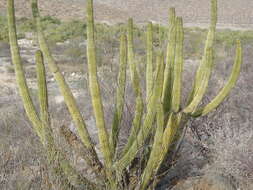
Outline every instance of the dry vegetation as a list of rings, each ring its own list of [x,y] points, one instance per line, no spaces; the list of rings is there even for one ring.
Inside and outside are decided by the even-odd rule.
[[[234,50],[230,50],[233,39],[239,36],[244,40],[244,62],[240,78],[230,97],[218,108],[217,112],[203,118],[193,121],[189,124],[185,139],[182,143],[182,150],[178,153],[179,161],[174,165],[172,174],[165,177],[158,188],[162,189],[171,188],[173,183],[191,177],[200,176],[207,173],[219,173],[231,179],[236,187],[247,190],[251,190],[253,182],[253,151],[252,147],[253,139],[252,113],[253,109],[253,67],[252,63],[253,59],[252,51],[253,47],[251,31],[245,32],[220,31],[217,38],[217,53],[216,58],[217,62],[208,96],[204,97],[206,102],[213,97],[226,80],[233,62]],[[0,189],[6,190],[27,189],[44,189],[48,179],[43,154],[37,137],[33,134],[31,126],[26,117],[18,96],[12,88],[8,93],[0,97]],[[109,31],[113,34],[111,37],[99,35],[97,41],[99,45],[98,54],[104,62],[100,64],[99,74],[103,91],[103,97],[106,103],[105,107],[106,119],[111,118],[113,107],[112,103],[115,86],[110,85],[116,81],[116,72],[115,64],[118,58],[117,29],[106,26],[103,30]],[[184,55],[188,59],[184,76],[185,95],[191,87],[191,80],[200,57],[206,31],[198,29],[187,29],[185,51],[191,53]],[[77,66],[83,69],[82,73],[86,73],[86,66],[79,65],[87,59],[80,56],[85,49],[77,43],[79,34],[76,35],[65,48],[61,49],[55,44],[56,40],[52,36],[53,51],[58,52],[63,50],[70,60],[65,57],[59,61],[63,70],[68,74]],[[94,120],[91,116],[91,107],[88,93],[86,77],[79,80],[68,80],[72,87],[77,93],[79,106],[87,119],[88,126],[93,135],[93,141],[97,141],[94,126]],[[51,92],[50,97],[52,102],[51,111],[54,115],[56,126],[66,125],[70,126],[68,113],[64,104],[55,102],[54,97],[60,95],[53,83],[50,87]],[[129,131],[129,124],[132,119],[132,105],[127,103],[124,115],[124,125],[126,129],[122,131],[121,140],[122,145]],[[244,2],[234,0],[236,9],[232,7],[227,7],[228,1],[222,1],[222,6],[236,15],[236,11],[242,12],[240,7],[245,7]],[[141,36],[135,39],[139,56],[143,54],[144,50],[143,36]],[[83,163],[68,148],[64,147],[72,156],[72,162],[79,166]],[[60,0],[43,5],[44,9],[50,10],[45,6],[52,7]],[[133,94],[130,89],[126,89],[129,103]],[[61,9],[68,7],[72,10],[79,4],[70,6],[66,2]],[[80,6],[72,16],[82,16]],[[57,141],[62,147],[67,145],[58,137]],[[142,0],[132,10],[141,6]],[[144,65],[140,64],[140,74],[143,69]],[[115,3],[115,7],[120,8],[120,4],[110,1]],[[251,0],[246,7],[253,6]],[[0,8],[4,5],[2,0],[0,0]],[[180,0],[175,5],[180,7]],[[207,1],[201,1],[200,6]],[[0,91],[2,94],[8,91]],[[224,17],[221,21],[226,22]],[[86,169],[81,167],[80,171]],[[219,42],[225,39],[224,43]],[[22,5],[22,1],[17,1]],[[99,6],[109,6],[103,4]],[[58,127],[53,129],[57,131]],[[23,16],[22,12],[18,13]]]

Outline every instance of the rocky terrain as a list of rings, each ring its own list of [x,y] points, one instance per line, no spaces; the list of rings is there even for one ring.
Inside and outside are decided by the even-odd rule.
[[[125,22],[128,17],[133,17],[137,23],[143,23],[149,20],[165,24],[167,21],[167,16],[168,8],[172,6],[176,7],[176,9],[179,15],[183,16],[186,24],[190,26],[196,26],[205,27],[209,21],[209,0],[154,0],[94,0],[95,6],[95,11],[96,19],[101,22],[105,22],[110,24],[122,22]],[[253,28],[253,1],[249,0],[219,0],[219,27],[242,28]],[[85,0],[43,0],[39,1],[42,12],[45,15],[57,16],[62,19],[76,19],[78,18],[83,19],[85,16]],[[17,15],[21,17],[26,16],[30,16],[29,7],[29,0],[16,0]],[[6,0],[0,0],[0,14],[5,14]]]

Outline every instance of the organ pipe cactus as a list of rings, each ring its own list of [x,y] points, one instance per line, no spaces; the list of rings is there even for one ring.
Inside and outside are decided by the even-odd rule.
[[[110,132],[107,130],[108,125],[105,121],[99,81],[97,75],[96,52],[93,7],[93,0],[87,0],[87,50],[89,81],[89,87],[98,134],[101,153],[103,157],[103,161],[99,159],[96,152],[89,133],[86,127],[85,120],[81,114],[73,95],[50,51],[43,33],[37,0],[30,0],[37,33],[37,37],[40,50],[36,52],[36,64],[38,80],[38,96],[40,108],[38,112],[32,100],[25,77],[18,45],[15,18],[14,0],[8,0],[8,15],[9,37],[12,59],[15,69],[16,78],[20,93],[26,113],[45,150],[47,157],[52,187],[56,189],[132,189],[141,190],[150,189],[157,184],[156,176],[160,175],[160,171],[167,157],[174,153],[178,142],[181,137],[186,124],[189,118],[203,116],[214,110],[223,101],[235,84],[238,78],[242,61],[242,49],[240,41],[237,41],[236,57],[232,72],[227,83],[210,103],[201,107],[199,106],[207,89],[213,66],[215,50],[214,46],[217,17],[217,0],[211,0],[211,21],[201,62],[197,70],[192,89],[185,107],[182,106],[181,98],[184,57],[183,47],[184,41],[184,34],[182,17],[177,17],[174,7],[169,10],[169,23],[167,49],[164,53],[161,47],[157,53],[153,47],[153,29],[151,21],[147,26],[146,51],[146,93],[144,97],[136,58],[134,52],[134,33],[133,20],[129,18],[126,36],[123,32],[120,38],[119,69],[113,121]],[[84,159],[97,178],[91,181],[85,173],[80,173],[68,160],[64,152],[60,151],[55,142],[48,109],[48,97],[44,59],[47,63],[49,69],[56,81],[71,116],[77,129],[77,135],[73,133],[65,125],[61,129],[61,133],[74,151]],[[128,79],[127,66],[129,66],[130,79],[135,97],[135,111],[127,143],[122,150],[118,148],[119,134],[122,125],[125,97],[125,87]],[[152,145],[147,154],[139,154],[147,145]],[[134,172],[137,166],[138,174]],[[155,56],[156,62],[152,63]],[[141,165],[136,164],[136,159]],[[134,177],[140,180],[132,180]]]

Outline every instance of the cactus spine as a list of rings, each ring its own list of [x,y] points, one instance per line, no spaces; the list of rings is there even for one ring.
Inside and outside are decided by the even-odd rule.
[[[160,47],[158,52],[154,54],[152,22],[148,23],[146,43],[146,101],[143,101],[142,90],[138,68],[134,53],[134,37],[133,20],[129,19],[128,23],[127,36],[122,34],[120,40],[120,49],[119,70],[113,121],[110,134],[107,132],[99,83],[97,73],[93,7],[93,0],[87,0],[87,47],[89,86],[99,139],[100,149],[103,155],[104,162],[100,161],[94,148],[83,118],[72,93],[50,51],[43,33],[37,0],[31,0],[32,10],[37,32],[38,42],[40,50],[36,52],[36,66],[38,81],[38,96],[40,108],[40,114],[38,114],[32,101],[23,70],[17,39],[15,20],[14,0],[7,0],[8,14],[9,38],[13,63],[15,67],[16,80],[26,113],[33,126],[35,132],[40,139],[47,156],[50,173],[51,183],[54,189],[135,189],[145,190],[156,184],[155,180],[166,158],[176,151],[176,146],[187,122],[190,117],[197,117],[205,115],[217,108],[229,93],[238,79],[242,62],[242,48],[239,39],[237,43],[235,62],[230,76],[226,84],[214,99],[202,107],[199,106],[207,89],[213,67],[215,50],[214,46],[217,18],[217,0],[211,0],[211,21],[201,62],[197,70],[192,89],[185,107],[182,106],[181,97],[183,64],[184,60],[183,50],[184,34],[182,18],[176,16],[175,8],[169,9],[169,18],[168,41],[166,53],[164,53]],[[96,180],[90,181],[84,174],[80,174],[70,163],[64,153],[60,151],[55,142],[48,109],[48,99],[44,58],[59,87],[70,114],[77,128],[78,136],[74,134],[66,127],[61,127],[61,133],[74,151],[82,157],[95,174]],[[128,140],[122,152],[117,150],[124,108],[125,96],[125,88],[127,80],[127,64],[129,67],[130,77],[135,97],[135,111]],[[134,174],[131,167],[141,167],[133,163],[138,158],[142,166],[140,171],[138,184],[124,178]],[[148,144],[152,145],[149,154],[139,155],[140,150]],[[156,64],[152,64],[154,55],[156,55]],[[146,157],[141,159],[140,156]],[[164,62],[164,54],[166,57]]]

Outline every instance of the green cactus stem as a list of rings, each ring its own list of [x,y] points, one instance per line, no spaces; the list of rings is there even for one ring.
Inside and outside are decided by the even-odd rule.
[[[237,41],[237,45],[235,62],[230,76],[227,83],[226,84],[215,98],[208,104],[202,108],[199,109],[194,112],[193,115],[195,117],[199,116],[203,116],[207,114],[211,111],[213,110],[220,105],[221,102],[227,97],[231,90],[235,85],[240,73],[242,62],[242,48],[241,43],[238,39]]]
[[[168,41],[167,50],[166,61],[164,79],[163,90],[162,99],[165,113],[169,112],[171,108],[172,95],[173,81],[173,72],[175,60],[175,56],[176,38],[176,15],[175,10],[174,8],[170,8],[169,13],[169,24]]]
[[[152,148],[147,164],[144,170],[142,175],[141,182],[140,190],[144,190],[150,182],[152,177],[155,176],[156,173],[158,168],[159,168],[159,164],[161,161],[161,156],[163,141],[164,121],[164,114],[163,107],[161,103],[160,102],[157,106],[157,117],[156,121],[157,121],[155,134],[154,138],[154,142]]]
[[[127,34],[128,54],[128,62],[130,70],[130,74],[133,88],[135,95],[135,111],[131,129],[127,144],[125,146],[122,152],[122,156],[123,155],[128,151],[137,135],[140,129],[143,115],[144,103],[142,97],[142,95],[140,83],[140,79],[137,71],[136,62],[134,59],[133,38],[133,19],[129,19],[128,22]]]
[[[46,80],[46,76],[44,64],[42,52],[39,49],[36,53],[35,57],[37,77],[38,85],[38,94],[40,105],[40,118],[44,125],[50,125],[49,122],[48,102],[47,87]]]
[[[90,149],[93,155],[96,154],[94,150],[94,146],[91,142],[91,140],[87,129],[85,123],[79,110],[77,104],[71,91],[57,65],[48,47],[44,36],[43,31],[41,24],[41,20],[39,15],[38,4],[37,0],[31,0],[33,16],[35,21],[36,25],[38,40],[40,47],[41,51],[42,51],[46,61],[48,64],[49,68],[53,75],[57,83],[64,98],[64,100],[73,119],[73,120],[77,127],[78,133],[79,134],[82,141],[86,147]]]
[[[120,63],[119,70],[117,87],[116,98],[115,113],[114,111],[113,121],[110,138],[110,142],[113,155],[117,146],[119,132],[120,130],[120,126],[124,109],[125,88],[126,83],[126,79],[127,59],[127,47],[126,40],[127,40],[125,35],[121,35],[120,42]]]
[[[87,53],[88,63],[89,83],[89,87],[91,96],[95,119],[96,119],[96,127],[97,125],[99,131],[98,134],[101,148],[101,152],[102,152],[105,160],[105,164],[108,169],[110,170],[112,165],[112,153],[110,149],[109,141],[109,137],[107,131],[105,127],[104,115],[101,96],[100,89],[97,77],[96,53],[95,47],[94,34],[94,26],[93,5],[93,1],[91,0],[87,0]]]
[[[27,84],[25,77],[23,68],[20,55],[19,49],[17,41],[17,35],[15,21],[15,15],[14,0],[8,0],[7,3],[8,19],[9,39],[10,47],[11,51],[12,61],[14,65],[15,73],[20,95],[27,115],[29,119],[32,123],[35,131],[40,138],[43,143],[45,143],[45,138],[43,134],[43,128],[42,123],[39,117],[31,98]]]
[[[153,86],[153,27],[152,22],[149,22],[147,28],[147,57],[146,74],[146,102],[148,102],[151,96],[151,94]]]
[[[163,79],[164,65],[163,61],[163,57],[161,54],[157,56],[157,66],[155,78],[156,78],[156,83],[155,85],[153,94],[150,100],[149,106],[146,108],[148,109],[143,123],[141,128],[137,136],[128,151],[123,155],[121,159],[114,164],[114,168],[119,172],[126,168],[131,162],[135,157],[139,149],[144,143],[150,133],[155,117],[156,111],[156,106],[158,102],[159,104],[159,96],[162,89]]]
[[[183,61],[184,63],[183,54],[183,44],[184,38],[183,25],[182,18],[178,17],[176,19],[176,34],[177,32],[176,41],[176,46],[175,50],[176,52],[175,57],[175,61],[173,77],[174,81],[173,83],[172,96],[172,111],[176,113],[178,112],[180,108],[181,96],[181,87],[182,79]]]

